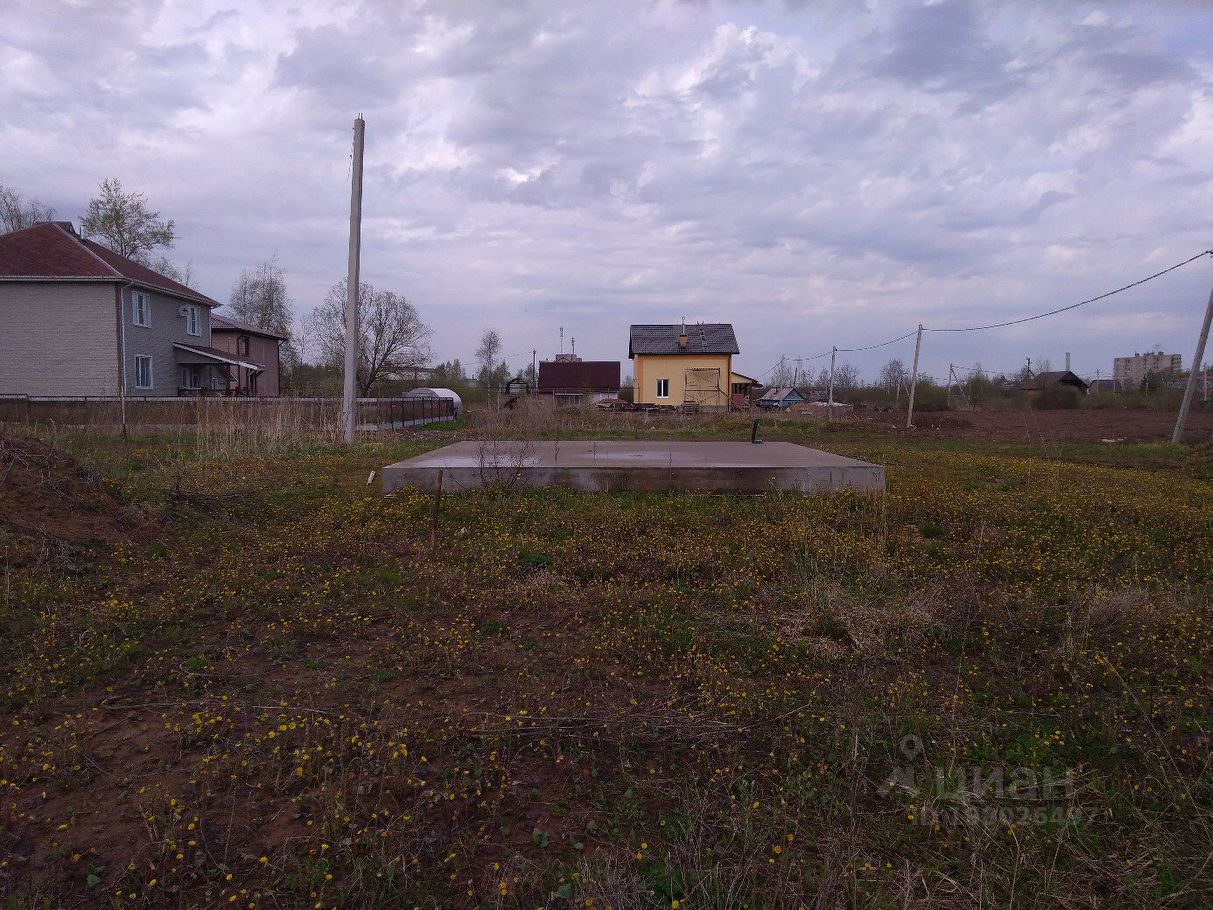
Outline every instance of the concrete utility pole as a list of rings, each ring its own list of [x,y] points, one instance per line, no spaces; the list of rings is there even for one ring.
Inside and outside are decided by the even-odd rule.
[[[952,393],[952,386],[954,374],[954,365],[950,363],[949,366],[949,376],[947,390],[947,406],[949,410],[951,409]]]
[[[356,382],[359,336],[358,303],[360,280],[360,254],[364,141],[365,123],[360,114],[354,121],[354,141],[352,173],[349,249],[347,277],[347,296],[345,316],[345,347],[343,392],[344,442],[353,445],[357,418]]]
[[[1195,390],[1198,375],[1201,371],[1205,349],[1210,329],[1210,325],[1213,320],[1213,291],[1211,291],[1203,323],[1192,364],[1189,370],[1189,376],[1172,439],[1172,444],[1180,444],[1182,439],[1188,413]]]
[[[832,408],[834,401],[834,375],[837,346],[832,347],[829,379],[828,386],[828,405]]]
[[[916,342],[910,382],[908,407],[906,427],[908,429],[913,428],[913,417],[918,370],[923,327],[920,322],[917,329]]]

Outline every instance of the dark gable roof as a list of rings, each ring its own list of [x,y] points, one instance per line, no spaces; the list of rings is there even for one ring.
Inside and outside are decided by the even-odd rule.
[[[127,281],[144,288],[209,306],[219,306],[216,301],[139,263],[117,254],[97,242],[78,237],[67,222],[44,222],[25,229],[0,235],[0,279],[33,280],[82,280]]]
[[[1025,391],[1032,391],[1041,390],[1047,387],[1060,384],[1068,385],[1078,388],[1084,389],[1088,388],[1088,384],[1071,371],[1049,371],[1038,373],[1022,386]]]
[[[231,319],[212,313],[211,318],[211,325],[212,331],[229,331],[253,334],[285,341],[287,337],[242,321]]]
[[[618,392],[620,388],[620,363],[616,361],[541,361],[539,365],[538,392],[568,391]]]
[[[678,338],[684,328],[679,324],[667,325],[634,325],[630,326],[629,358],[639,354],[738,354],[739,350],[732,324],[698,323],[685,326],[689,344],[684,352],[678,348]]]
[[[803,400],[808,400],[798,389],[789,387],[772,387],[765,391],[759,400],[772,401],[782,401],[794,394]]]

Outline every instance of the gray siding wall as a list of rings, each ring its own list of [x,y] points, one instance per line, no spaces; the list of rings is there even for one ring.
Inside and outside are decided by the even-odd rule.
[[[26,283],[0,281],[0,394],[21,394],[51,396],[112,395],[118,394],[115,283],[100,281],[84,282]]]
[[[210,309],[198,303],[199,317],[199,335],[187,334],[187,318],[178,311],[188,305],[185,301],[152,292],[126,287],[122,292],[126,358],[127,394],[133,396],[175,396],[180,382],[179,367],[172,345],[176,342],[210,347]],[[153,359],[153,389],[137,388],[135,380],[135,355],[151,355]],[[152,299],[150,327],[134,325],[134,298],[136,293],[145,293]]]

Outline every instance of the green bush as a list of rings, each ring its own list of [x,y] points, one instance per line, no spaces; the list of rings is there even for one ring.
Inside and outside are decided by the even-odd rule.
[[[1039,392],[1032,400],[1032,406],[1037,409],[1077,409],[1080,404],[1080,393],[1072,387],[1057,384],[1048,386]]]

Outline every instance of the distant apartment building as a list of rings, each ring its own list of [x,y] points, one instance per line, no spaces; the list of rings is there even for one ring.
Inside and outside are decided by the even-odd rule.
[[[1182,370],[1182,358],[1180,354],[1168,354],[1160,352],[1149,352],[1144,354],[1136,353],[1131,357],[1119,357],[1114,359],[1113,378],[1117,389],[1121,391],[1132,391],[1140,388],[1147,375],[1152,374],[1172,375]]]

